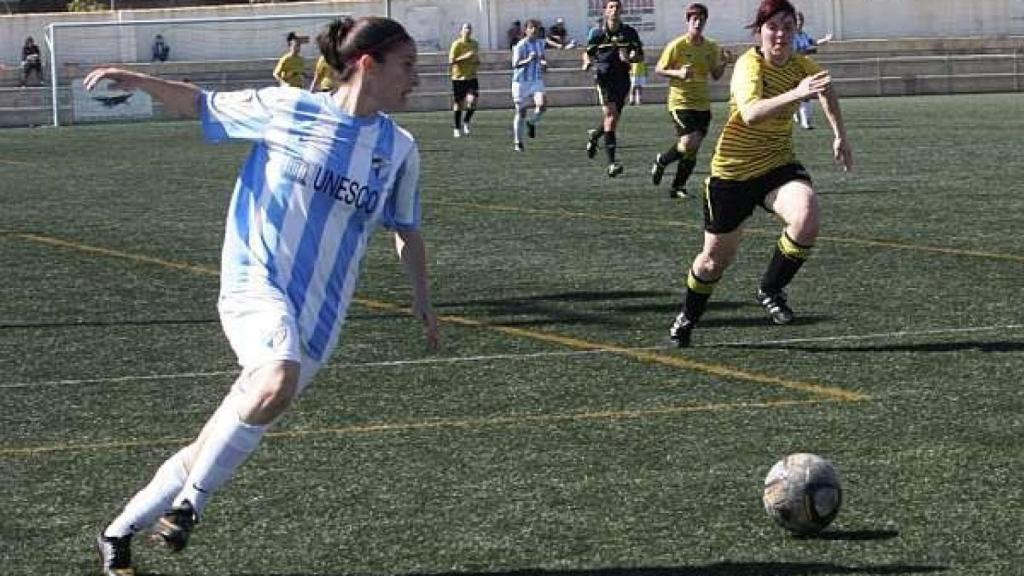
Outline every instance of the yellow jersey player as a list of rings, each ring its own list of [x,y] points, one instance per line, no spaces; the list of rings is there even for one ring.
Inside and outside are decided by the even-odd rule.
[[[687,32],[670,42],[664,49],[656,67],[656,73],[669,79],[668,109],[676,131],[677,141],[663,153],[657,155],[651,169],[652,183],[656,186],[660,184],[666,168],[678,160],[678,166],[669,193],[670,197],[686,198],[686,181],[694,169],[699,148],[707,134],[711,118],[711,106],[708,81],[709,76],[718,81],[732,56],[727,52],[722,52],[716,42],[704,36],[704,31],[709,15],[705,5],[696,2],[686,9]]]
[[[737,59],[730,87],[731,94],[729,116],[718,141],[704,195],[704,245],[689,269],[683,305],[670,330],[670,336],[679,347],[686,347],[716,285],[735,256],[742,239],[743,224],[758,206],[776,215],[785,224],[756,293],[756,299],[776,325],[788,324],[795,318],[783,291],[810,255],[819,232],[819,203],[808,172],[794,157],[791,116],[803,99],[817,96],[834,133],[833,156],[845,171],[852,168],[853,156],[829,73],[808,57],[794,52],[793,40],[796,30],[796,10],[788,0],[762,0],[751,28],[759,42]]]
[[[309,90],[312,92],[333,92],[335,85],[334,75],[325,57],[322,55],[317,58],[314,70],[314,75]]]
[[[467,22],[462,25],[459,37],[452,44],[449,51],[449,62],[451,69],[451,76],[453,95],[453,109],[454,117],[453,136],[457,138],[470,133],[470,123],[476,107],[476,100],[479,94],[479,86],[477,75],[480,63],[478,42],[472,38],[472,25]]]
[[[302,88],[304,84],[305,63],[300,53],[302,44],[309,40],[305,37],[299,36],[294,32],[290,32],[287,36],[288,50],[278,61],[273,71],[273,76],[278,82],[280,86],[289,86]]]

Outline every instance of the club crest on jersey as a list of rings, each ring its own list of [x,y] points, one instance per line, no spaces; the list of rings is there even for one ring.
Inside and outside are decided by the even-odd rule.
[[[384,179],[384,175],[386,175],[386,169],[390,166],[390,162],[387,158],[379,156],[374,156],[371,161],[371,169],[373,170],[375,178],[379,181]]]

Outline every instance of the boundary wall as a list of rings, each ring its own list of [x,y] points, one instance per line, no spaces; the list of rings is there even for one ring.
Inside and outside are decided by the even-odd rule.
[[[815,58],[831,71],[840,94],[845,97],[1000,92],[1024,92],[1024,36],[1001,39],[965,38],[833,42],[824,46]],[[128,64],[132,68],[174,79],[187,79],[207,89],[228,90],[272,85],[270,74],[276,59]],[[593,105],[597,103],[590,73],[580,69],[580,50],[549,52],[550,67],[546,75],[549,104],[553,106]],[[52,123],[51,91],[48,87],[16,89],[17,75],[0,72],[0,126],[46,125]],[[410,111],[446,110],[450,108],[450,86],[445,53],[423,54],[418,65],[421,84],[410,100]],[[482,54],[480,107],[484,109],[509,108],[511,76],[508,53],[493,51]],[[645,102],[651,104],[664,102],[667,92],[667,81],[651,74],[645,93]],[[58,92],[61,124],[71,123],[71,89],[64,85]],[[78,83],[91,66],[68,64],[61,76]],[[720,102],[728,99],[728,80],[711,83],[711,99]],[[738,52],[750,44],[736,44],[727,46]],[[154,117],[164,117],[158,106]]]
[[[32,35],[46,52],[44,37],[48,25],[53,22],[114,21],[330,13],[358,15],[388,15],[402,22],[419,43],[422,52],[445,50],[464,20],[474,24],[480,44],[494,51],[506,48],[505,32],[512,21],[536,17],[547,23],[562,16],[572,37],[583,40],[601,12],[602,0],[326,0],[322,1],[83,13],[27,14],[0,16],[0,66],[17,66],[24,37]],[[837,40],[962,37],[967,36],[996,37],[1024,35],[1024,1],[1018,0],[822,0],[795,0],[798,7],[806,14],[808,32],[819,37],[831,31]],[[647,46],[662,46],[682,31],[685,0],[625,0],[625,19],[638,28]],[[707,3],[712,11],[707,34],[723,43],[745,42],[750,35],[743,25],[752,18],[758,0],[717,0]],[[265,38],[223,46],[222,60],[240,60],[276,56],[283,51],[281,44],[267,45]],[[162,32],[172,46],[172,59],[190,60],[188,42],[175,43],[173,25]],[[148,32],[138,53],[148,56],[152,33]],[[287,23],[281,23],[280,37],[289,31]],[[111,61],[123,61],[119,53],[106,58]]]

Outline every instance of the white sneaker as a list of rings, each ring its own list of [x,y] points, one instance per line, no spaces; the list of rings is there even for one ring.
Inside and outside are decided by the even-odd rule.
[[[464,135],[468,135],[471,133],[470,126],[468,123],[464,123],[462,128],[462,132]]]
[[[462,134],[458,128],[454,128],[456,129],[453,129],[453,137],[456,138],[460,138]]]

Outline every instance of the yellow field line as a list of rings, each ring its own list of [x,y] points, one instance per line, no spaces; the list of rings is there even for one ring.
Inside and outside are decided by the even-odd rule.
[[[681,227],[702,230],[702,225],[680,220],[651,219],[638,217],[601,214],[580,211],[533,209],[514,206],[455,201],[430,200],[425,203],[476,209],[484,211],[511,212],[561,218],[567,217],[605,221],[614,221],[674,227]],[[1024,262],[1024,255],[1011,254],[904,243],[895,241],[853,238],[822,235],[818,240],[838,244],[865,247],[879,247],[956,256],[972,257],[1017,262]],[[746,233],[755,235],[774,237],[779,236],[779,230],[747,228]]]
[[[855,402],[867,400],[868,396],[843,389],[740,370],[726,365],[700,362],[680,356],[626,348],[612,344],[592,342],[568,336],[539,331],[493,324],[460,316],[440,315],[439,321],[470,327],[485,329],[513,336],[561,345],[574,349],[606,351],[639,361],[704,373],[720,377],[791,389],[816,395],[834,400]],[[91,246],[70,241],[30,234],[16,234],[17,237],[56,246],[162,266],[207,275],[216,275],[217,271],[212,268],[177,262],[106,248]],[[406,311],[404,307],[385,302],[356,297],[353,302],[369,308],[393,311]]]
[[[301,438],[313,436],[334,436],[458,428],[473,429],[496,426],[512,426],[528,424],[551,424],[563,422],[577,422],[601,420],[618,420],[639,419],[652,416],[675,415],[679,414],[779,408],[820,404],[831,401],[822,399],[800,400],[780,400],[757,402],[714,403],[668,406],[647,409],[545,414],[524,414],[479,418],[449,419],[434,419],[421,421],[355,425],[338,427],[285,430],[266,433],[267,438]],[[138,448],[170,445],[179,446],[188,444],[193,438],[163,438],[148,440],[103,442],[76,444],[65,443],[19,448],[0,448],[0,457],[32,456],[41,454],[82,452],[113,449]]]

